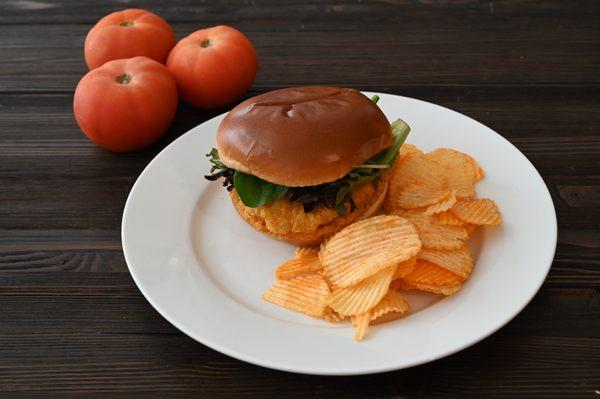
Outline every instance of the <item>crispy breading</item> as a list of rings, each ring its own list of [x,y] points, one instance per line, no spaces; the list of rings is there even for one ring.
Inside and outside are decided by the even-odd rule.
[[[321,204],[317,205],[311,212],[305,213],[302,205],[298,202],[292,202],[285,198],[270,204],[255,208],[251,208],[244,205],[234,189],[231,193],[231,198],[236,209],[243,219],[256,229],[279,239],[299,245],[316,245],[366,214],[373,214],[381,207],[381,203],[387,189],[388,179],[388,173],[382,175],[376,190],[372,183],[361,185],[351,193],[356,206],[355,210],[344,216],[339,216],[336,211]]]

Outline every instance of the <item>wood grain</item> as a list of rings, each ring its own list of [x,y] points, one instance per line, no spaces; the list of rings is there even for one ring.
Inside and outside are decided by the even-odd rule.
[[[467,397],[594,398],[600,388],[600,163],[600,1],[483,0],[346,0],[333,2],[289,0],[170,1],[13,0],[0,2],[0,269],[0,398],[135,398],[190,397],[463,398]],[[140,152],[117,155],[97,148],[81,134],[72,116],[72,97],[75,85],[86,72],[81,46],[88,30],[102,15],[126,7],[145,7],[163,16],[173,25],[178,39],[199,28],[225,23],[243,30],[256,46],[260,59],[260,72],[247,97],[275,88],[307,84],[334,84],[419,98],[457,110],[491,127],[516,145],[539,170],[555,202],[559,224],[558,246],[550,273],[536,297],[512,322],[484,341],[452,356],[412,369],[371,376],[330,378],[290,374],[252,366],[220,354],[184,336],[159,315],[141,295],[127,270],[120,243],[121,210],[134,181],[150,160],[176,137],[225,110],[201,111],[181,103],[172,127],[158,143]],[[498,295],[510,295],[510,287],[498,287]]]
[[[10,288],[0,291],[0,301],[5,305],[0,317],[0,338],[5,344],[0,350],[0,386],[10,384],[12,391],[53,395],[99,394],[146,395],[153,391],[169,396],[174,392],[183,397],[200,388],[209,397],[223,393],[242,397],[267,393],[296,397],[321,394],[327,397],[350,397],[358,391],[370,397],[395,397],[399,394],[432,397],[459,397],[466,393],[479,395],[490,389],[502,396],[529,395],[552,397],[558,393],[575,397],[590,395],[599,376],[595,365],[600,359],[600,324],[597,315],[600,310],[600,295],[594,289],[543,289],[526,310],[498,334],[463,352],[427,366],[372,377],[332,378],[302,376],[271,371],[233,360],[208,349],[181,335],[151,309],[149,305],[138,293],[128,274],[110,275],[99,273],[37,273],[0,279],[1,286]],[[578,384],[569,381],[577,371]],[[231,376],[235,376],[235,386],[230,386]],[[554,386],[546,384],[547,378],[552,378]],[[3,364],[18,364],[18,367],[7,367]]]
[[[542,3],[523,5],[521,12],[506,7],[504,14],[495,7],[493,13],[476,3],[444,7],[428,5],[390,4],[383,2],[339,4],[342,12],[331,12],[331,7],[320,3],[308,5],[303,2],[274,7],[273,3],[227,7],[235,10],[224,21],[244,31],[255,45],[261,61],[259,75],[254,87],[260,89],[305,84],[366,85],[356,79],[357,71],[369,72],[360,75],[372,86],[397,88],[416,85],[443,86],[531,86],[536,85],[563,86],[598,86],[600,79],[595,68],[600,58],[600,51],[595,40],[600,33],[596,17],[600,7],[590,2],[591,13],[573,16],[571,6],[545,9]],[[92,22],[72,24],[76,21],[89,20],[87,12],[70,19],[68,24],[38,25],[0,25],[0,47],[3,51],[3,73],[0,77],[0,87],[7,91],[18,92],[60,91],[69,93],[86,70],[80,49]],[[180,37],[213,23],[201,19],[172,24]],[[51,16],[59,6],[37,11]],[[80,4],[69,4],[65,9],[75,10]],[[42,36],[50,36],[52,40],[38,41]],[[219,11],[215,9],[209,16],[214,19]],[[255,21],[248,13],[261,17]],[[12,8],[5,6],[5,12],[11,12]],[[291,14],[282,15],[285,9]]]

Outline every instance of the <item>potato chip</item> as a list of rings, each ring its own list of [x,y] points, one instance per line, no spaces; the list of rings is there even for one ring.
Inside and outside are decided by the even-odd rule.
[[[419,183],[421,186],[426,187],[428,192],[443,191],[447,187],[447,183],[442,166],[436,162],[428,159],[422,154],[415,154],[407,157],[401,162],[396,162],[390,173],[390,179],[387,197],[384,203],[384,209],[390,212],[397,209],[400,206],[398,202],[399,196],[405,186],[414,183]]]
[[[438,213],[437,216],[436,221],[440,224],[450,225],[461,226],[465,225],[466,223],[449,211],[443,211],[445,212]]]
[[[331,323],[337,323],[345,320],[346,316],[339,315],[339,314],[329,307],[327,307],[327,308],[323,315],[323,319]]]
[[[374,325],[386,323],[402,318],[405,314],[406,313],[396,312],[391,312],[381,316],[376,319],[371,321],[369,325]]]
[[[366,313],[353,318],[353,324],[356,328],[355,327],[355,332],[354,339],[357,341],[361,341],[366,334],[370,321],[370,314]]]
[[[457,199],[456,194],[456,190],[452,190],[449,196],[445,199],[437,203],[431,205],[426,208],[424,212],[427,215],[431,215],[438,214],[442,212],[446,211],[452,207],[456,203]]]
[[[502,222],[500,214],[496,205],[492,200],[485,198],[481,199],[464,199],[457,202],[450,210],[451,213],[465,222],[476,225],[498,226]]]
[[[402,289],[406,291],[413,290],[417,290],[448,296],[452,295],[459,291],[462,287],[462,283],[457,285],[448,287],[444,286],[439,286],[423,283],[418,283],[414,285],[408,284],[402,281]]]
[[[396,202],[397,208],[414,209],[428,206],[448,200],[451,196],[451,192],[441,186],[432,185],[420,183],[411,183],[401,189],[398,193]]]
[[[384,201],[383,207],[385,210],[390,212],[398,208],[396,202],[397,202],[398,194],[402,187],[400,184],[396,184],[394,177],[396,173],[398,173],[400,162],[398,159],[394,164],[389,172],[388,172],[390,177],[389,180],[388,189]]]
[[[309,254],[294,258],[285,262],[278,267],[275,272],[276,279],[281,280],[287,280],[301,275],[308,274],[321,270],[323,267],[318,256],[318,251],[314,250]]]
[[[462,284],[465,279],[445,269],[425,260],[420,260],[414,272],[410,274],[403,279],[395,281],[396,285],[401,289],[406,291],[415,290],[430,292],[435,294],[448,295],[452,295],[462,288]]]
[[[390,290],[399,290],[404,289],[403,284],[403,279],[401,278],[393,280],[392,281],[390,284]]]
[[[452,189],[456,190],[457,197],[461,198],[470,197],[475,194],[474,181],[475,183],[475,174],[473,164],[469,155],[447,148],[441,148],[426,154],[427,158],[441,164],[448,179],[448,186]]]
[[[416,225],[418,229],[423,248],[438,249],[457,249],[463,247],[466,243],[468,239],[468,235],[465,229],[459,226],[445,225],[437,223],[436,218],[414,210],[408,210],[406,211],[396,211],[395,214],[406,218]]]
[[[317,247],[297,247],[295,250],[295,257],[297,258],[314,254],[318,254],[319,248]]]
[[[400,165],[399,166],[395,178],[396,182],[402,186],[416,182],[429,184],[435,186],[442,186],[445,182],[443,165],[423,154],[412,156]]]
[[[298,277],[289,280],[285,280],[279,281],[266,290],[262,297],[265,300],[274,304],[293,311],[300,312],[315,317],[322,317],[326,308],[326,298],[330,292],[327,284],[322,275],[316,274]]]
[[[417,261],[416,257],[414,257],[406,261],[402,262],[400,262],[396,267],[396,269],[392,278],[394,280],[403,277],[412,272],[415,266]]]
[[[471,236],[476,232],[479,226],[471,224],[465,224],[464,227],[470,237]]]
[[[461,286],[465,278],[457,275],[435,264],[425,260],[419,260],[412,273],[406,276],[403,280],[406,288],[415,288],[420,290],[449,295],[457,291]]]
[[[361,281],[357,284],[350,287],[337,289],[328,295],[327,300],[327,304],[338,313],[345,316],[359,315],[366,312],[378,304],[388,291],[391,280],[397,266],[391,266]]]
[[[475,159],[471,157],[468,158],[470,158],[470,162],[473,169],[474,182],[475,181],[476,182],[480,180],[484,177],[484,173],[483,169],[479,166]]]
[[[455,159],[459,159],[467,161],[472,167],[472,176],[474,181],[480,180],[484,176],[484,172],[482,168],[478,165],[477,161],[471,156],[467,154],[453,149],[447,148],[440,148],[428,153],[429,157],[440,163],[447,165],[457,161]]]
[[[359,221],[345,228],[333,236],[321,249],[319,253],[325,276],[334,287],[339,288],[348,287],[384,269],[409,259],[417,254],[421,248],[421,244],[416,227],[409,221],[398,216],[382,215]]]
[[[418,254],[418,259],[423,259],[429,261],[462,277],[467,278],[470,274],[474,264],[472,255],[467,246],[461,247],[463,248],[452,250],[446,250],[424,249]]]
[[[371,318],[371,322],[382,317],[382,316],[391,312],[405,313],[409,311],[409,305],[402,295],[402,294],[394,290],[389,290],[387,293],[375,307],[369,311]]]
[[[354,316],[351,318],[352,324],[356,327],[355,334],[355,340],[360,341],[366,334],[369,325],[390,321],[399,318],[404,314],[409,311],[409,305],[404,298],[399,292],[390,290],[373,309],[360,315]]]
[[[412,144],[407,143],[403,143],[400,149],[398,161],[401,162],[408,160],[411,157],[417,155],[423,155],[423,153],[419,148]]]

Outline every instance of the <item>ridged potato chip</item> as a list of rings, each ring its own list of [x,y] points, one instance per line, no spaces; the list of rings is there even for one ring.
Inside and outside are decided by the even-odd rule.
[[[466,224],[462,227],[464,227],[468,234],[470,236],[476,232],[476,231],[479,226],[472,224]]]
[[[318,256],[318,251],[315,250],[305,255],[299,256],[285,262],[278,267],[275,272],[276,279],[281,280],[287,280],[301,275],[308,274],[321,270],[323,267]]]
[[[425,209],[424,214],[429,215],[439,214],[440,213],[446,211],[452,207],[456,203],[457,199],[456,194],[456,190],[452,190],[447,198],[439,202],[433,204],[429,206]]]
[[[419,260],[413,272],[403,278],[404,288],[415,289],[447,295],[454,293],[460,289],[465,278],[457,275],[435,264],[425,260]]]
[[[404,298],[402,294],[394,290],[389,290],[387,293],[375,307],[369,311],[371,318],[371,322],[382,317],[382,316],[391,312],[405,313],[409,311],[410,307],[408,303]]]
[[[322,317],[327,306],[326,299],[330,292],[328,285],[322,276],[318,274],[313,274],[294,278],[290,280],[285,280],[279,281],[266,290],[262,297],[265,300],[274,304],[293,311],[300,312],[313,317]]]
[[[421,248],[421,243],[416,227],[409,221],[398,216],[382,215],[359,221],[345,228],[333,236],[321,249],[319,253],[324,273],[329,282],[336,288],[348,287],[384,269],[409,259],[417,254]]]
[[[295,250],[295,257],[297,258],[305,256],[314,255],[312,254],[317,255],[319,250],[319,247],[297,247]]]
[[[417,261],[416,257],[414,257],[406,261],[399,263],[396,267],[394,274],[392,278],[393,280],[404,277],[405,276],[413,271]]]
[[[475,173],[473,164],[470,156],[455,150],[447,148],[441,148],[426,154],[426,157],[442,165],[448,180],[448,184],[451,189],[456,190],[456,194],[458,198],[470,197],[475,194],[475,189],[474,185],[475,179]]]
[[[405,282],[399,279],[401,289],[406,291],[413,290],[417,290],[422,291],[449,296],[454,294],[462,288],[461,284],[454,286],[449,287],[443,286],[439,286],[423,283],[419,283],[412,285]]]
[[[389,321],[394,320],[400,317],[404,314],[409,311],[409,305],[404,298],[398,291],[390,290],[373,309],[363,314],[351,317],[352,323],[356,328],[355,335],[355,340],[360,341],[366,334],[369,325],[376,324]]]
[[[405,288],[405,286],[402,278],[399,278],[392,281],[390,285],[390,290],[404,290]]]
[[[407,143],[403,143],[401,147],[399,152],[399,156],[398,160],[401,162],[408,160],[411,157],[417,155],[423,155],[423,152],[416,146],[412,144]]]
[[[420,183],[412,183],[400,189],[396,203],[398,208],[411,209],[425,207],[448,200],[451,196],[451,192],[443,187]]]
[[[435,216],[430,216],[415,210],[394,211],[395,214],[406,218],[416,225],[418,229],[423,248],[436,249],[457,249],[463,247],[466,243],[468,239],[468,235],[465,229],[459,226],[445,225],[437,223]]]
[[[438,212],[436,221],[441,224],[458,226],[462,226],[466,224],[466,223],[449,211],[445,211],[440,213],[439,214]]]
[[[396,162],[390,173],[390,179],[387,196],[384,205],[384,209],[390,212],[399,208],[400,206],[398,202],[400,194],[407,185],[414,183],[427,187],[427,192],[444,191],[447,187],[447,183],[442,166],[436,162],[428,159],[422,154],[415,154],[407,157],[401,162]]]
[[[465,222],[476,225],[481,225],[496,226],[501,224],[502,220],[496,204],[492,200],[485,198],[481,199],[464,199],[457,202],[450,210],[451,213]]]
[[[452,250],[446,250],[424,249],[418,254],[418,259],[426,260],[450,271],[464,278],[468,278],[472,270],[474,262],[472,255],[467,246],[461,247],[463,248]]]
[[[356,328],[354,337],[358,342],[366,336],[369,326],[402,317],[410,308],[399,290],[417,290],[450,296],[460,290],[474,267],[473,257],[467,245],[468,238],[482,225],[493,226],[501,224],[502,220],[496,204],[490,199],[475,199],[475,183],[484,177],[484,172],[473,157],[455,150],[442,148],[425,154],[413,145],[405,143],[401,147],[396,161],[389,172],[389,183],[383,206],[388,214],[357,221],[321,243],[320,247],[297,247],[294,258],[282,264],[276,271],[277,282],[262,295],[264,299],[277,305],[334,323],[349,319]]]
[[[347,318],[344,316],[340,315],[328,306],[323,315],[323,319],[331,323],[337,323],[345,320]]]
[[[356,341],[360,341],[363,339],[367,332],[370,321],[370,314],[366,313],[366,314],[359,315],[353,318],[353,324],[355,327],[355,333],[354,338]]]
[[[391,312],[381,316],[376,319],[371,321],[369,324],[370,326],[380,324],[387,323],[402,318],[405,314],[406,313],[396,312]]]
[[[394,176],[398,173],[401,166],[405,161],[416,155],[422,155],[423,152],[413,145],[406,143],[402,145],[397,159],[392,166],[389,172],[390,177],[388,186],[388,190],[385,196],[383,208],[391,211],[397,207],[395,203],[400,189],[402,188],[401,184],[395,184]]]
[[[447,181],[444,177],[444,169],[443,165],[423,154],[419,154],[411,157],[401,164],[398,168],[398,172],[395,177],[396,182],[403,186],[415,182],[420,183],[424,182],[433,186],[441,186]]]
[[[462,283],[466,279],[435,264],[426,260],[419,259],[413,271],[408,276],[404,277],[404,282],[411,284],[423,283],[443,286],[441,285],[451,286]]]
[[[484,177],[484,172],[473,157],[467,154],[453,149],[447,148],[440,148],[428,153],[429,157],[440,163],[447,165],[454,163],[458,159],[466,161],[471,165],[472,171],[472,177],[474,181],[477,181]]]
[[[328,295],[327,300],[327,304],[339,314],[345,316],[359,315],[366,312],[377,305],[387,292],[394,273],[397,266],[391,266],[361,281],[357,284],[350,287],[337,289]]]
[[[470,162],[472,166],[473,170],[474,180],[476,182],[480,180],[484,177],[484,172],[482,168],[479,165],[474,158],[470,157]]]

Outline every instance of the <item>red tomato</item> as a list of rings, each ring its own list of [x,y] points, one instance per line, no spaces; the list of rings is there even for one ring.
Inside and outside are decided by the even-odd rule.
[[[104,65],[89,72],[79,82],[74,95],[74,114],[79,127],[92,141],[101,147],[118,152],[137,150],[154,142],[167,130],[174,116],[178,102],[176,83],[164,65],[145,57],[136,57],[129,59],[109,61]]]
[[[196,31],[178,42],[169,55],[167,62],[167,66],[176,79],[180,96],[185,100],[200,108],[220,108],[240,98],[252,84],[256,75],[258,64],[256,51],[245,35],[233,28],[226,26],[217,26],[210,28]]]
[[[128,9],[112,13],[102,18],[89,32],[86,38],[84,48],[86,63],[89,69],[93,69],[111,60],[141,56],[145,56],[164,64],[170,51],[176,43],[175,36],[172,29],[166,21],[159,16],[148,11],[139,9]]]

